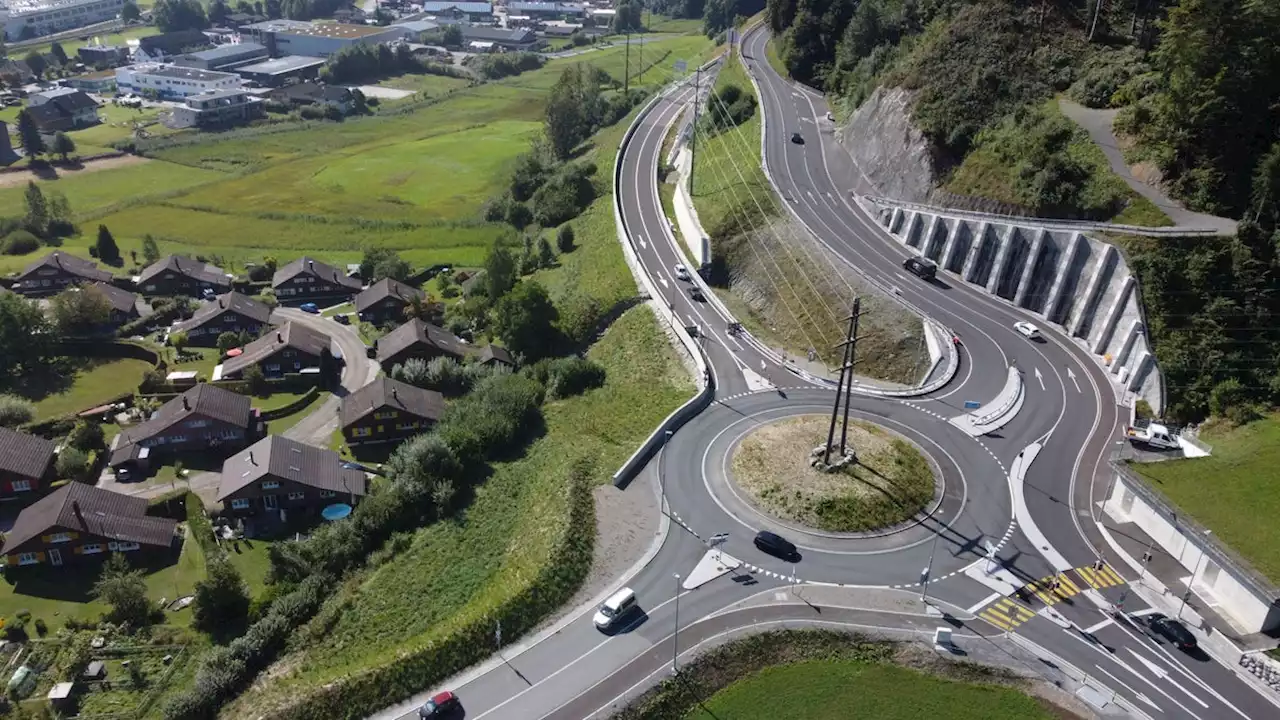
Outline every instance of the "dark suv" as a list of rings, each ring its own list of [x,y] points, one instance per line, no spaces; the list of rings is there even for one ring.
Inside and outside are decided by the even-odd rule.
[[[1197,649],[1197,641],[1193,634],[1178,621],[1159,613],[1155,613],[1145,617],[1146,624],[1153,632],[1167,639],[1183,651],[1191,651]]]
[[[925,257],[910,257],[903,263],[903,267],[908,271],[917,276],[927,280],[931,280],[937,277],[937,264],[933,261]]]
[[[778,535],[768,531],[760,531],[754,539],[755,546],[762,551],[788,561],[794,561],[798,556],[798,551],[794,544]]]

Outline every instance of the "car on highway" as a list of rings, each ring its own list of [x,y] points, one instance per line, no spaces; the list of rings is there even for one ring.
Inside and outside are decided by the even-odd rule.
[[[320,314],[320,310],[316,304],[311,302],[307,302],[300,305],[300,309],[304,312],[312,314]]]
[[[1154,613],[1143,618],[1147,625],[1154,633],[1167,639],[1183,651],[1194,651],[1198,646],[1195,636],[1183,625],[1178,621],[1170,618],[1160,613]]]
[[[798,132],[794,132],[791,137],[791,143],[803,145],[805,142],[803,136]]]
[[[1029,322],[1023,321],[1014,322],[1013,328],[1020,334],[1029,339],[1035,340],[1040,339],[1041,335],[1037,326]]]
[[[637,607],[637,600],[634,591],[629,588],[623,588],[604,601],[592,619],[596,627],[601,630],[608,630],[620,619],[624,617]]]
[[[700,287],[696,286],[690,287],[688,291],[691,299],[698,302],[704,302],[706,299]]]
[[[419,708],[418,715],[421,720],[436,720],[453,716],[461,707],[460,699],[451,691],[443,691],[434,695]]]
[[[685,265],[678,263],[672,268],[676,278],[682,281],[690,281],[691,279],[690,273]]]
[[[906,270],[919,277],[928,280],[936,279],[937,271],[937,264],[932,260],[926,257],[920,256],[911,257],[904,261],[903,266]]]
[[[794,560],[799,555],[795,545],[781,536],[769,531],[759,531],[754,539],[755,546],[762,551],[785,560]]]

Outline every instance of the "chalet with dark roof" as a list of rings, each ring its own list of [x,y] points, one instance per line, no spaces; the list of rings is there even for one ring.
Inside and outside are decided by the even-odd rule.
[[[145,422],[125,429],[112,440],[108,464],[113,468],[141,472],[147,470],[153,461],[163,462],[184,452],[238,449],[261,434],[262,422],[247,396],[206,383],[200,383],[164,404]]]
[[[382,442],[403,439],[426,431],[442,418],[446,403],[440,393],[382,376],[343,398],[339,412],[341,430],[348,445]]]
[[[61,251],[54,251],[27,266],[14,282],[12,290],[27,296],[38,296],[55,294],[70,285],[98,282],[110,282],[112,274],[99,268],[95,263]]]
[[[426,302],[427,294],[420,290],[390,278],[384,278],[370,286],[357,295],[354,302],[359,319],[379,326],[402,323],[406,320],[405,309],[414,298]],[[441,312],[436,304],[431,304],[428,308],[433,315]]]
[[[348,300],[363,288],[359,280],[352,278],[336,268],[308,257],[304,256],[275,271],[273,278],[272,285],[278,299],[282,302],[300,302],[324,299],[337,300]]]
[[[99,103],[82,90],[66,87],[60,87],[31,94],[27,110],[39,130],[45,134],[51,134],[61,131],[68,131],[97,124]]]
[[[324,376],[332,366],[331,343],[329,336],[300,323],[289,322],[269,332],[262,337],[246,345],[238,356],[229,358],[215,369],[214,379],[240,379],[247,368],[253,365],[259,366],[267,378],[280,377],[287,373],[313,372]]]
[[[0,497],[10,497],[42,489],[54,479],[55,443],[46,439],[0,426]]]
[[[118,326],[152,313],[151,309],[138,294],[121,289],[109,283],[97,282],[86,286],[85,289],[101,293],[107,300],[110,306],[108,324],[112,326]]]
[[[418,319],[411,319],[375,341],[376,357],[384,368],[389,369],[412,358],[419,358],[428,361],[436,357],[445,356],[461,361],[468,352],[468,348],[460,339],[443,329]]]
[[[201,306],[190,319],[176,324],[171,328],[171,332],[185,332],[191,346],[215,347],[219,336],[224,333],[247,333],[255,339],[269,328],[271,309],[267,305],[237,292],[228,292]]]
[[[366,494],[366,477],[363,472],[345,467],[341,456],[334,451],[305,444],[273,434],[224,461],[217,499],[224,504],[224,509],[235,516],[280,511],[311,513],[333,503],[355,503]]]
[[[515,368],[515,362],[509,351],[503,347],[490,344],[481,349],[475,358],[480,364],[492,367],[497,366],[504,366],[510,368]]]
[[[47,565],[56,567],[106,556],[111,552],[148,552],[174,556],[182,543],[176,520],[146,515],[148,504],[146,500],[72,481],[22,510],[4,540],[2,552],[5,566]]]
[[[182,255],[170,255],[145,268],[135,281],[139,291],[148,296],[179,296],[202,297],[208,294],[221,294],[230,290],[233,277],[220,268]]]

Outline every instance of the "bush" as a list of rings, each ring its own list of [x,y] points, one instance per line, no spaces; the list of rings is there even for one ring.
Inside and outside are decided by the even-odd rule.
[[[575,240],[574,231],[572,225],[566,224],[558,229],[556,236],[556,244],[558,250],[561,254],[571,252],[575,247]]]
[[[0,252],[6,255],[24,255],[37,251],[40,246],[40,241],[35,235],[23,229],[19,229],[11,232],[0,241]]]
[[[34,418],[35,412],[34,404],[24,398],[14,395],[0,394],[0,426],[14,428],[29,422]]]
[[[542,384],[524,376],[512,374],[496,374],[479,382],[472,392],[449,406],[438,430],[464,463],[476,462],[492,454],[501,453],[518,446],[541,424],[541,405],[545,392]],[[462,447],[449,441],[451,437],[456,439]]]
[[[1150,69],[1143,59],[1142,53],[1136,48],[1127,47],[1118,50],[1101,52],[1091,57],[1085,62],[1081,75],[1069,88],[1067,94],[1072,100],[1091,108],[1105,108],[1114,106],[1115,100],[1122,99],[1118,94],[1122,87],[1136,76],[1147,73]]]
[[[607,378],[603,367],[585,358],[577,357],[567,357],[543,360],[525,369],[525,373],[546,387],[547,395],[554,399],[561,399],[580,394],[588,390],[602,386]]]
[[[66,444],[70,447],[85,451],[100,449],[105,446],[105,435],[101,424],[94,420],[78,419],[72,430],[66,438]]]
[[[534,192],[532,197],[533,211],[533,220],[545,227],[556,226],[575,217],[583,211],[595,198],[595,189],[591,179],[597,168],[591,163],[573,163],[565,166]]]
[[[213,634],[230,627],[246,616],[250,602],[247,588],[238,571],[225,557],[215,556],[207,564],[207,578],[196,583],[192,608],[192,621],[195,627]]]
[[[467,59],[473,67],[479,74],[488,79],[498,79],[518,75],[526,71],[540,69],[546,60],[539,54],[527,52],[518,52],[493,55],[473,55]]]
[[[89,457],[87,453],[75,447],[64,447],[58,454],[55,464],[56,472],[60,478],[69,479],[79,479],[85,474],[89,465]]]
[[[37,618],[34,623],[34,626],[39,637],[43,637],[48,633],[48,628],[45,622],[42,618]]]

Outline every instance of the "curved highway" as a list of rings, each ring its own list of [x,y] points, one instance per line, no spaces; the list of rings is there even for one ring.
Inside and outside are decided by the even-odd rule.
[[[653,459],[671,519],[663,541],[624,582],[636,592],[642,612],[616,633],[602,634],[591,623],[592,608],[579,608],[547,630],[452,681],[470,720],[604,718],[627,697],[661,678],[676,654],[672,636],[679,626],[679,655],[728,632],[786,621],[813,622],[816,609],[826,624],[924,634],[940,621],[918,614],[797,602],[789,588],[811,588],[852,598],[917,598],[923,569],[930,566],[929,598],[950,615],[959,639],[1015,634],[1045,649],[1044,662],[1072,668],[1134,715],[1201,719],[1274,717],[1278,709],[1216,662],[1179,655],[1108,611],[1125,587],[1093,585],[1082,571],[1106,548],[1093,529],[1094,501],[1105,488],[1105,461],[1122,415],[1110,381],[1086,351],[1050,326],[1042,343],[1029,342],[1010,327],[1025,313],[954,279],[925,284],[900,270],[907,252],[845,197],[859,182],[849,156],[833,142],[822,96],[778,77],[763,59],[765,34],[756,30],[742,41],[743,60],[758,87],[765,120],[765,170],[797,219],[844,261],[884,285],[896,285],[905,301],[963,338],[959,373],[942,389],[910,399],[855,395],[851,414],[886,425],[926,451],[940,476],[938,505],[902,529],[872,537],[836,537],[786,527],[755,512],[733,492],[726,469],[733,447],[751,426],[778,418],[828,411],[835,396],[828,388],[807,385],[756,344],[724,332],[731,319],[719,303],[694,300],[672,268],[684,262],[657,194],[657,169],[664,138],[695,94],[687,81],[672,88],[640,115],[620,160],[617,201],[633,250],[664,302],[686,326],[694,326],[710,369],[715,400],[673,435]],[[965,400],[988,402],[1000,393],[1011,365],[1021,369],[1026,397],[1015,418],[1001,430],[974,439],[946,420],[962,413]],[[707,552],[707,537],[727,532],[723,553],[742,562],[738,569],[691,591],[680,583]],[[791,566],[758,552],[750,541],[756,529],[775,528],[801,546],[801,561]],[[989,579],[988,548],[994,548],[1007,593]],[[1010,588],[1026,585],[1022,611],[1011,610]],[[1037,581],[1058,574],[1061,590],[1041,593]],[[1035,443],[1042,449],[1027,469],[1018,455]],[[1141,614],[1146,606],[1130,594],[1123,609]],[[407,704],[378,718],[416,716]],[[803,145],[788,142],[793,131],[809,140]],[[1003,604],[1007,623],[991,610]],[[627,491],[648,492],[644,482]]]

